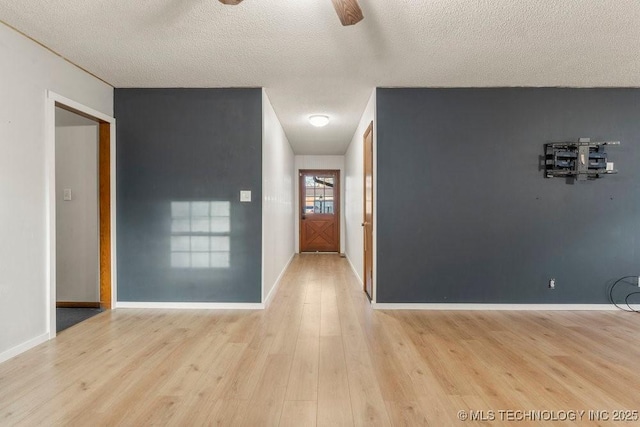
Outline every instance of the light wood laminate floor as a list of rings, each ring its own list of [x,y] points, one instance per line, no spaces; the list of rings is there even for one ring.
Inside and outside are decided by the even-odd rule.
[[[459,410],[483,410],[485,418],[495,417],[493,424],[509,424],[506,411],[584,411],[581,424],[586,424],[590,411],[640,410],[640,316],[621,312],[586,312],[372,311],[346,260],[335,255],[304,255],[295,257],[271,305],[263,311],[149,310],[120,309],[99,315],[65,331],[51,341],[0,365],[0,425],[245,425],[249,426],[434,425],[475,425],[457,420]],[[562,416],[562,412],[550,412],[539,416]],[[638,424],[611,422],[611,426]],[[513,412],[513,417],[524,417],[524,413]],[[520,421],[517,425],[541,424]]]

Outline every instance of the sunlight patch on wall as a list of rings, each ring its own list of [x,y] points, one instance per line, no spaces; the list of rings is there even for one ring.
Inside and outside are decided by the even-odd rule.
[[[181,202],[173,201],[171,205],[171,267],[176,268],[191,268],[196,269],[219,268],[230,268],[230,201],[193,201]]]

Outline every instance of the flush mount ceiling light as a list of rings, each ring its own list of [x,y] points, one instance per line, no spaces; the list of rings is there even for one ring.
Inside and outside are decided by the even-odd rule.
[[[329,122],[329,117],[326,115],[313,115],[309,116],[309,121],[313,126],[318,127],[322,127],[326,126]]]

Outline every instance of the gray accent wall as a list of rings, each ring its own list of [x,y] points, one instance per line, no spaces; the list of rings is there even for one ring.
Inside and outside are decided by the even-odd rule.
[[[484,89],[377,89],[377,301],[381,303],[434,302],[453,303],[608,303],[607,288],[615,278],[640,273],[640,89],[503,88]],[[546,179],[539,167],[544,143],[579,139],[588,136],[594,140],[620,140],[622,145],[607,150],[619,173],[593,181],[571,184],[561,178]],[[556,290],[548,290],[549,278],[556,278]]]
[[[115,115],[117,122],[117,229],[118,300],[142,302],[261,302],[262,132],[262,89],[115,89]],[[240,190],[251,190],[251,203],[240,203]]]

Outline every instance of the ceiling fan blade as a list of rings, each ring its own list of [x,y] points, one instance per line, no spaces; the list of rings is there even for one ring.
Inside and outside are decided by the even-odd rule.
[[[243,1],[241,0],[218,0],[222,3],[226,5],[237,5]]]
[[[332,0],[335,9],[343,26],[347,26],[356,24],[361,21],[364,17],[357,0]]]

